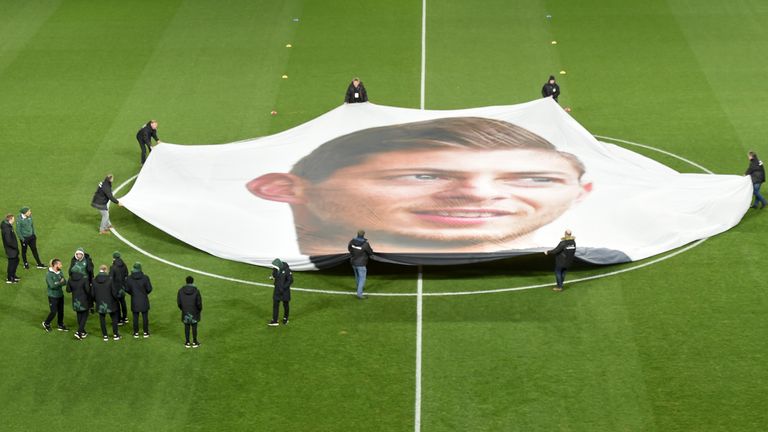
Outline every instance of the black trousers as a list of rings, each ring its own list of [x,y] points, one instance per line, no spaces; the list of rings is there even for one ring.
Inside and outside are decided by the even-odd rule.
[[[19,260],[18,256],[14,258],[8,258],[7,273],[7,280],[11,281],[15,279],[17,277],[16,272],[17,269],[19,264]]]
[[[21,239],[22,253],[22,261],[24,264],[28,264],[27,255],[27,248],[30,248],[35,259],[37,265],[43,265],[39,257],[39,256],[36,244],[36,235],[33,234],[32,236],[25,238]]]
[[[64,305],[64,301],[63,297],[58,298],[52,297],[48,297],[49,303],[50,312],[45,321],[45,325],[50,325],[53,319],[53,318],[57,316],[57,323],[59,327],[64,325],[63,319]]]
[[[146,311],[148,312],[133,312],[133,332],[138,334],[139,328],[138,319],[140,313],[141,313],[143,322],[142,321],[143,329],[144,333],[149,333],[149,328],[148,313],[150,312]]]
[[[128,311],[126,302],[125,297],[122,297],[118,299],[118,308],[119,306],[118,315],[118,320],[120,321],[124,321],[127,319],[128,315]]]
[[[113,312],[108,314],[111,318],[112,324],[112,329],[113,335],[119,335],[118,328],[118,312]],[[99,313],[100,324],[102,333],[102,336],[107,336],[106,322],[105,318],[107,314]]]
[[[280,300],[273,300],[273,316],[272,320],[277,322],[278,318]],[[289,301],[282,301],[284,310],[284,317],[286,320],[289,316]]]
[[[145,162],[146,158],[149,153],[151,153],[151,145],[150,143],[146,143],[146,144],[140,141],[138,141],[141,148],[141,164],[143,165]]]
[[[89,313],[87,310],[85,311],[78,311],[76,312],[77,318],[78,330],[77,330],[80,334],[84,334],[86,333],[85,328],[87,321]]]
[[[193,339],[193,340],[196,344],[198,340],[197,334],[198,335],[197,331],[198,323],[190,324],[184,323],[185,329],[185,339],[188,344],[190,341],[190,327],[191,327]]]

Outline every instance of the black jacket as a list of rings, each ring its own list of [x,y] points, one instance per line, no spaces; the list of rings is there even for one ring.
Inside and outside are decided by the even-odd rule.
[[[291,295],[290,288],[293,282],[292,272],[287,262],[282,262],[279,271],[277,268],[273,268],[272,273],[272,277],[274,281],[274,285],[273,300],[280,301],[291,301]]]
[[[748,168],[745,173],[745,175],[750,175],[753,184],[763,183],[765,180],[765,170],[762,161],[761,161],[755,157],[755,158],[750,159],[750,164]]]
[[[195,324],[201,320],[202,302],[202,297],[198,289],[193,285],[188,284],[178,289],[177,300],[178,307],[181,311],[181,320],[186,324]]]
[[[542,88],[542,97],[546,98],[547,97],[552,97],[556,102],[560,94],[560,89],[558,83],[551,84],[547,81]]]
[[[9,259],[18,258],[18,240],[13,228],[13,225],[8,222],[7,220],[3,219],[0,225],[0,229],[2,230],[2,240],[6,255]]]
[[[366,90],[362,82],[361,81],[356,89],[353,83],[349,84],[345,97],[345,103],[356,103],[367,102],[368,98]],[[357,92],[357,97],[354,96]]]
[[[370,257],[373,253],[373,252],[371,247],[366,238],[356,237],[349,242],[348,246],[348,250],[351,256],[350,261],[352,266],[366,266]]]
[[[93,282],[92,289],[96,312],[100,314],[109,314],[118,311],[118,290],[107,273],[100,273],[94,278]]]
[[[141,272],[133,272],[126,280],[126,284],[125,291],[131,295],[131,308],[132,312],[148,312],[150,308],[150,304],[148,296],[152,290],[152,286],[149,278]]]
[[[112,265],[110,268],[110,278],[113,284],[117,290],[119,298],[123,298],[125,294],[125,283],[128,276],[128,270],[123,260],[119,257],[114,259]]]
[[[547,252],[548,255],[554,255],[556,267],[561,268],[567,268],[572,265],[576,250],[576,245],[574,237],[563,237],[560,243],[553,249]]]
[[[93,196],[91,206],[102,210],[106,210],[108,201],[111,201],[116,204],[119,204],[119,201],[113,196],[112,191],[112,183],[107,176],[103,181],[99,183],[95,192]]]
[[[156,141],[160,140],[158,138],[156,129],[152,129],[149,121],[138,131],[136,137],[138,142],[147,145],[151,145],[151,140],[153,137]]]
[[[85,267],[87,274],[87,280],[89,284],[92,284],[94,276],[94,265],[92,259],[88,253],[84,253],[83,261],[85,261]],[[72,268],[78,260],[73,256],[71,260],[68,272],[72,276]]]
[[[86,277],[79,272],[75,272],[71,274],[66,286],[66,291],[72,293],[72,302],[73,310],[77,312],[83,312],[88,310],[91,306],[92,298],[90,288]]]

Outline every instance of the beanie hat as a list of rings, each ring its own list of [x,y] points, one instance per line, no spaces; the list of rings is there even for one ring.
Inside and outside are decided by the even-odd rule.
[[[133,264],[133,272],[141,272],[142,270],[142,266],[140,262],[137,262]]]
[[[121,254],[117,251],[113,252],[112,256],[114,257],[112,258],[120,258]]]
[[[27,213],[30,209],[29,207],[25,206],[24,206],[20,209],[20,213],[23,214]]]
[[[549,80],[555,80],[555,77],[552,75],[550,75],[549,78]]]
[[[85,253],[83,248],[81,247],[80,247],[76,250],[75,255],[77,255],[79,253],[83,255],[84,258],[85,254]]]

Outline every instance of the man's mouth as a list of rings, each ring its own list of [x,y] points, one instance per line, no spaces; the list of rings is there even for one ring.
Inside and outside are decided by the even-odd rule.
[[[421,219],[433,222],[453,224],[482,224],[496,218],[514,215],[514,212],[486,209],[437,209],[433,210],[413,212]]]

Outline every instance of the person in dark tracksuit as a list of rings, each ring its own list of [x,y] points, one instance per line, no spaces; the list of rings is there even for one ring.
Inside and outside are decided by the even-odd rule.
[[[36,241],[37,238],[30,208],[25,206],[20,209],[20,213],[16,221],[16,229],[22,248],[22,261],[25,269],[29,269],[29,263],[27,259],[27,248],[31,249],[34,258],[38,269],[43,269],[47,268],[40,259],[37,248]]]
[[[556,286],[553,290],[558,291],[562,291],[566,272],[568,268],[572,265],[574,259],[576,248],[575,238],[572,236],[572,232],[570,230],[566,230],[559,244],[554,249],[544,252],[545,255],[555,255],[555,268]]]
[[[151,153],[151,143],[153,137],[158,145],[161,143],[157,135],[157,130],[158,122],[155,120],[150,120],[137,132],[136,137],[141,149],[141,164],[144,164],[148,154]]]
[[[133,338],[139,338],[139,330],[138,319],[140,313],[142,316],[143,338],[150,338],[148,313],[150,308],[149,295],[152,291],[152,287],[150,279],[142,271],[141,263],[137,262],[133,265],[131,275],[126,279],[125,290],[131,297],[131,308],[133,316]]]
[[[68,331],[68,329],[64,324],[63,318],[64,308],[63,298],[64,294],[62,289],[67,283],[61,271],[63,266],[62,261],[56,258],[52,260],[45,278],[50,312],[46,319],[41,323],[46,332],[51,332],[51,321],[57,316],[57,330],[62,331]]]
[[[558,103],[558,98],[560,94],[560,89],[558,84],[557,84],[554,76],[550,75],[548,80],[543,86],[541,92],[543,98],[552,97]]]
[[[291,295],[290,288],[293,282],[292,272],[288,264],[276,258],[272,263],[273,270],[270,279],[273,279],[274,284],[273,299],[273,309],[272,320],[267,324],[270,326],[278,326],[279,303],[283,303],[284,314],[282,322],[286,326],[289,321],[289,303],[291,299]]]
[[[345,95],[345,103],[358,103],[367,102],[368,100],[367,92],[363,84],[359,78],[353,78],[352,82],[349,85]]]
[[[66,287],[66,291],[72,294],[72,307],[76,314],[78,327],[74,335],[77,339],[81,340],[87,337],[86,325],[88,316],[88,311],[92,301],[92,297],[89,284],[86,276],[80,267],[76,267],[70,274],[70,278],[67,282]]]
[[[198,338],[197,326],[201,318],[202,304],[202,297],[199,290],[194,284],[194,280],[192,276],[186,276],[186,284],[179,289],[177,296],[177,303],[178,307],[181,311],[181,317],[185,330],[185,348],[198,348],[200,345]],[[192,343],[190,343],[190,328],[192,332]]]
[[[2,233],[2,241],[8,262],[7,269],[7,278],[6,283],[11,284],[18,283],[20,280],[16,273],[19,262],[19,253],[18,240],[13,227],[15,218],[12,214],[8,214],[2,222],[0,222],[0,229]]]
[[[86,253],[82,247],[79,247],[76,251],[71,259],[69,269],[70,276],[73,271],[79,270],[83,275],[87,276],[87,278],[89,285],[92,283],[94,276],[94,265],[90,255]]]
[[[113,339],[117,341],[121,339],[118,329],[119,311],[118,304],[119,289],[113,282],[110,276],[106,265],[101,265],[98,272],[93,281],[93,297],[96,311],[99,315],[100,324],[103,341],[109,341],[106,325],[106,315],[110,315],[112,326],[112,331]]]
[[[373,254],[372,248],[365,237],[365,230],[359,230],[356,237],[351,240],[348,245],[348,250],[350,254],[350,260],[355,276],[356,282],[357,298],[362,299],[366,298],[363,293],[364,288],[367,276],[367,264],[369,259]]]
[[[109,230],[112,226],[110,221],[108,204],[110,201],[119,206],[123,206],[114,196],[112,192],[112,182],[114,181],[114,177],[112,174],[108,174],[98,185],[96,190],[92,198],[91,206],[99,211],[101,216],[100,229],[100,234],[111,234]]]
[[[118,325],[124,325],[128,323],[128,312],[125,297],[125,282],[128,276],[128,269],[124,262],[121,258],[121,254],[116,250],[113,254],[113,261],[110,270],[110,277],[114,286],[118,292]]]
[[[748,156],[750,163],[748,168],[745,173],[745,175],[749,175],[753,184],[754,203],[750,208],[758,208],[758,203],[760,203],[760,209],[763,209],[766,205],[766,201],[760,192],[761,185],[765,182],[765,170],[763,164],[759,159],[755,152],[749,151]]]

